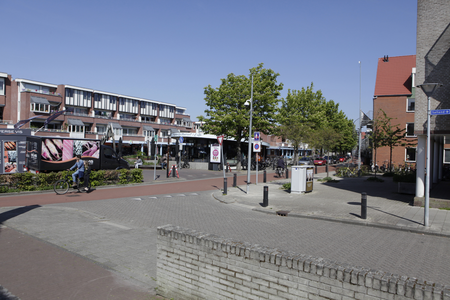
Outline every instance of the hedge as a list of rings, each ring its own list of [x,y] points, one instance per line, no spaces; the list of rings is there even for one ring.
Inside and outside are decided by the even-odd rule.
[[[28,173],[17,173],[0,175],[0,193],[18,192],[25,191],[50,190],[53,189],[53,184],[58,180],[65,177],[68,174],[73,174],[69,171],[62,171],[60,172],[42,173],[38,174]],[[139,183],[143,182],[143,175],[141,169],[132,169],[130,170],[124,169],[118,170],[106,170],[92,171],[90,175],[90,181],[92,187],[108,185],[126,184],[133,183]]]

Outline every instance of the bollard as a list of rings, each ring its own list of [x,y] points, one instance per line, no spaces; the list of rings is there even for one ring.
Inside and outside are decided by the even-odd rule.
[[[172,172],[172,177],[175,178],[176,176],[175,171],[176,173],[175,166],[175,165],[172,166],[172,170],[173,174]]]
[[[266,170],[264,170],[263,175],[263,182],[266,183]]]
[[[263,191],[263,205],[261,206],[266,207],[268,206],[268,186],[264,186]]]
[[[361,192],[361,218],[363,219],[367,219],[367,193],[363,192],[362,194]]]
[[[233,187],[236,187],[237,185],[237,176],[236,172],[233,176]]]
[[[286,179],[289,179],[289,171],[287,167],[286,170]]]
[[[315,169],[315,174],[319,174],[317,173],[318,169],[317,165],[316,164]]]
[[[227,195],[227,178],[224,178],[224,189],[223,194],[226,195]]]

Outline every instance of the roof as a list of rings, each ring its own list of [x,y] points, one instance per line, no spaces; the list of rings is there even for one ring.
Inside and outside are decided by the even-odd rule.
[[[412,68],[416,68],[416,55],[409,55],[409,56],[388,57],[386,62],[386,58],[379,58],[377,72],[374,96],[411,95],[412,85]]]

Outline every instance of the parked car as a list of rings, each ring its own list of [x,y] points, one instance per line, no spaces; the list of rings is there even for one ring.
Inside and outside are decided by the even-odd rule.
[[[325,156],[324,158],[327,162],[327,159],[329,164],[334,164],[336,163],[336,159],[335,156]]]
[[[342,156],[340,157],[339,158],[339,162],[345,162],[346,160],[346,158]]]
[[[298,165],[313,165],[314,163],[311,158],[307,157],[301,157],[298,162]]]
[[[321,157],[317,157],[319,158],[314,159],[314,165],[326,165],[326,163],[327,163],[325,159]]]

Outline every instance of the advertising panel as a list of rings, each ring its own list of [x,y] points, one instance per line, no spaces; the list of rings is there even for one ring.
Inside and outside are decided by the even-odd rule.
[[[221,162],[220,155],[220,146],[218,145],[211,145],[210,150],[211,148],[211,153],[210,158],[211,156],[210,162],[213,163],[219,163]]]
[[[305,192],[311,192],[313,189],[313,185],[314,171],[313,167],[308,167],[306,170],[306,188]]]

